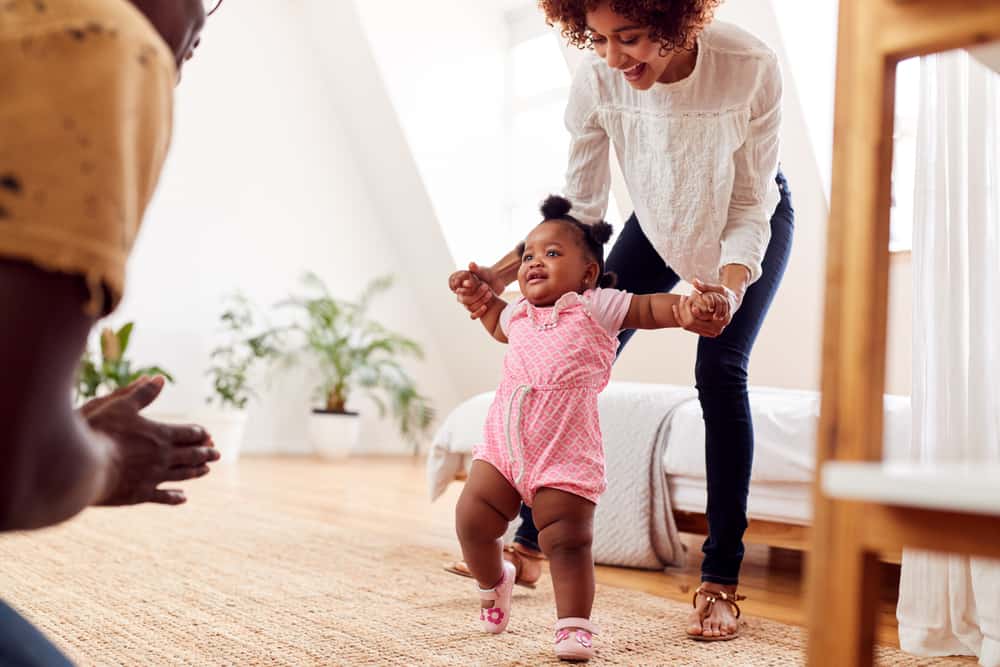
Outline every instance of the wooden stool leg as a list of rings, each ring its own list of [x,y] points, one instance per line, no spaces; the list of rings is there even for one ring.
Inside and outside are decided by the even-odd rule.
[[[859,509],[853,504],[827,503],[828,524],[832,529],[822,549],[809,554],[809,624],[808,665],[818,667],[866,667],[872,665],[880,584],[880,568],[877,554],[866,549],[862,543],[859,525],[861,521]]]

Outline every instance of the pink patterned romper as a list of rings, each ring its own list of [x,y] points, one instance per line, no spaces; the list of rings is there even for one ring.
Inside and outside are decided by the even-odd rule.
[[[491,464],[514,486],[527,506],[532,506],[537,489],[545,487],[566,491],[596,503],[606,487],[604,450],[598,412],[597,396],[608,383],[618,343],[617,336],[633,295],[619,290],[598,288],[582,294],[565,293],[552,307],[535,307],[522,298],[504,308],[499,322],[508,339],[503,378],[490,409],[484,429],[485,442],[474,448],[473,458]]]

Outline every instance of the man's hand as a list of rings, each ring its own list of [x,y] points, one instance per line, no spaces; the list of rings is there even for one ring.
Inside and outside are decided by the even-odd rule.
[[[208,462],[218,461],[220,456],[210,438],[201,427],[193,425],[175,425],[156,422],[143,417],[138,413],[155,400],[164,386],[163,377],[139,379],[107,396],[90,401],[79,410],[91,430],[104,437],[109,445],[110,471],[103,494],[96,505],[129,505],[149,502],[176,505],[187,501],[183,491],[178,489],[157,489],[161,483],[187,480],[203,476],[209,472]]]

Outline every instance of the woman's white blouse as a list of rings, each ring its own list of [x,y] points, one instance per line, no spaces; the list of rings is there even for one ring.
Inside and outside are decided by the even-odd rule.
[[[681,278],[718,282],[720,267],[736,263],[750,268],[751,283],[761,275],[761,263],[770,238],[770,221],[780,197],[775,180],[778,162],[782,80],[777,57],[764,43],[739,27],[715,21],[700,35],[695,69],[686,79],[670,84],[657,83],[647,91],[634,91],[619,71],[613,70],[596,55],[584,60],[575,74],[565,118],[572,139],[564,194],[574,205],[573,214],[589,224],[605,217],[610,186],[609,141],[613,143],[642,230],[664,260]]]

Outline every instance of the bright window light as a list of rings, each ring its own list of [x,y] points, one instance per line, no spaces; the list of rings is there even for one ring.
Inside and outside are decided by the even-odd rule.
[[[919,103],[920,69],[919,57],[902,61],[897,67],[892,182],[892,198],[890,234],[890,251],[899,252],[911,250],[914,219],[914,187],[917,127]]]

